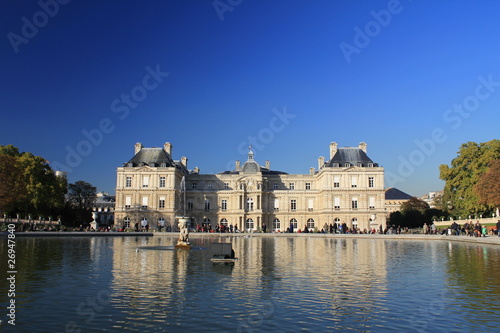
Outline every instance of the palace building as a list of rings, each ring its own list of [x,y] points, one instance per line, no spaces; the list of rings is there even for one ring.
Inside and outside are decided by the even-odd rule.
[[[211,226],[213,230],[217,224],[237,226],[240,231],[258,231],[265,228],[268,232],[284,232],[291,226],[297,231],[307,228],[311,231],[321,230],[332,223],[345,224],[350,228],[355,227],[361,230],[385,227],[386,221],[384,179],[384,169],[367,157],[367,145],[363,142],[356,147],[338,147],[337,143],[333,142],[329,146],[330,154],[328,161],[323,157],[318,157],[318,169],[311,168],[308,174],[289,174],[285,172],[272,170],[268,160],[263,167],[254,158],[254,154],[250,149],[247,160],[243,163],[237,160],[234,170],[213,174],[202,174],[197,167],[189,171],[186,156],[174,161],[172,153],[172,144],[166,143],[161,148],[144,148],[139,142],[135,146],[135,155],[121,167],[117,168],[116,204],[115,209],[115,225],[127,227],[169,228],[175,221],[175,216],[189,216],[194,226],[199,225]]]

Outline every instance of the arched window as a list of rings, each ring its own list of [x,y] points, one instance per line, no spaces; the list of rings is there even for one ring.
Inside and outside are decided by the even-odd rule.
[[[272,230],[273,232],[280,231],[280,220],[276,218],[277,219],[274,219],[272,223],[273,230]]]
[[[358,225],[358,221],[357,218],[352,218],[352,227],[357,229]]]
[[[313,231],[315,226],[315,223],[313,219],[311,218],[310,217],[307,221],[307,229],[308,227],[309,231]]]
[[[254,202],[253,198],[248,198],[247,201],[247,209],[248,211],[252,211],[254,206]]]
[[[245,225],[245,230],[248,232],[252,231],[254,228],[254,223],[253,219],[250,218],[246,220]]]
[[[336,223],[338,227],[341,223],[341,222],[340,218],[335,218],[334,221],[335,225]]]
[[[124,221],[124,228],[130,228],[130,223],[131,219],[129,217],[125,217],[123,223]]]
[[[228,222],[227,219],[224,218],[220,220],[220,224],[226,226],[226,227],[228,226]]]
[[[147,218],[143,217],[141,220],[141,225],[142,227],[146,227],[148,225],[148,221]]]
[[[293,227],[294,231],[295,230],[298,228],[298,224],[296,219],[294,218],[293,217],[290,221],[290,226]]]
[[[164,227],[165,225],[165,219],[163,218],[158,218],[158,226]]]

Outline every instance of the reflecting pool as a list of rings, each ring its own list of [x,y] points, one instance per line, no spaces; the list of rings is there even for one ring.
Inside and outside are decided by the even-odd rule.
[[[491,332],[498,331],[500,307],[500,247],[496,246],[437,241],[369,239],[316,238],[302,235],[291,237],[215,237],[191,238],[192,250],[173,250],[176,236],[132,237],[16,238],[16,327],[9,325],[6,310],[9,300],[6,291],[0,295],[2,322],[0,332],[199,332],[206,331],[227,332],[308,331],[401,332]],[[238,260],[234,265],[214,264],[210,261],[210,243],[231,241]],[[0,239],[1,273],[7,272],[7,239]],[[4,277],[0,283],[2,290],[9,290],[8,281]]]

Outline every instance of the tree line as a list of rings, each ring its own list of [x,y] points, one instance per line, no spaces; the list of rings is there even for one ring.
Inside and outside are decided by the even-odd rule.
[[[30,216],[34,219],[41,217],[47,220],[50,218],[54,220],[61,219],[64,225],[72,226],[85,225],[92,221],[91,209],[96,197],[96,187],[84,181],[78,181],[69,185],[65,177],[57,176],[45,159],[28,152],[19,152],[18,148],[12,145],[0,146],[0,206],[1,216],[16,217],[18,213],[22,219]]]
[[[389,224],[413,228],[422,227],[424,223],[430,225],[434,219],[447,219],[451,216],[455,219],[462,217],[475,216],[492,217],[500,207],[500,140],[495,139],[484,143],[469,142],[462,144],[455,158],[451,161],[451,165],[444,164],[439,166],[440,177],[445,183],[443,196],[435,199],[434,204],[435,208],[431,209],[427,203],[417,198],[413,198],[402,204],[401,211],[390,213]]]

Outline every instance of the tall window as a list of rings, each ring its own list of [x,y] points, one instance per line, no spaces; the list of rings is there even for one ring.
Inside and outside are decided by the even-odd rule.
[[[279,211],[279,199],[277,198],[275,198],[274,203],[274,211]]]
[[[293,183],[289,183],[289,188],[290,190],[294,190],[295,186],[295,184]]]
[[[211,182],[208,183],[208,188],[209,190],[213,190],[213,183]]]
[[[352,188],[356,188],[357,186],[357,176],[352,176],[351,179],[351,186]]]
[[[314,229],[315,225],[314,220],[311,218],[307,220],[307,227],[311,232]]]
[[[253,230],[254,228],[254,223],[253,219],[250,218],[246,220],[245,224],[245,228],[247,232]]]
[[[221,204],[221,208],[223,211],[227,210],[227,201],[226,199],[222,199]]]
[[[195,190],[197,189],[197,184],[198,183],[194,182],[192,184],[192,189]]]
[[[305,182],[305,188],[306,190],[310,190],[311,188],[311,183],[307,182],[306,184]]]
[[[274,219],[272,223],[273,223],[272,225],[273,231],[279,231],[280,229],[280,220],[278,219]]]
[[[254,202],[253,198],[248,198],[247,201],[247,209],[248,211],[252,211],[254,207]]]
[[[313,211],[314,205],[314,199],[312,198],[308,198],[308,211]]]
[[[144,176],[143,179],[143,183],[142,187],[146,188],[149,187],[149,176]]]
[[[273,184],[273,190],[278,190],[278,184],[279,183],[275,182]]]
[[[162,176],[159,179],[159,186],[160,188],[164,188],[166,185],[166,177]]]
[[[124,220],[124,228],[130,228],[130,223],[131,219],[129,217],[125,217]]]
[[[370,209],[374,209],[375,207],[375,197],[369,197],[369,207]]]
[[[334,176],[334,188],[339,188],[340,186],[340,176]]]
[[[374,177],[368,177],[368,186],[371,188],[375,187],[374,186]]]
[[[148,206],[148,201],[149,197],[147,196],[143,196],[142,199],[142,208],[147,208]]]
[[[159,200],[159,206],[157,206],[161,209],[165,208],[165,197],[160,197]]]
[[[291,210],[294,211],[297,209],[297,204],[295,199],[292,199],[291,202]]]
[[[334,209],[336,210],[340,210],[340,206],[341,198],[339,197],[334,197]]]
[[[194,205],[192,201],[188,201],[187,204],[187,210],[193,210]]]
[[[126,178],[126,183],[125,187],[131,187],[132,185],[132,177],[128,176]]]
[[[125,198],[125,208],[130,208],[131,206],[131,201],[132,197],[128,196],[126,197]]]
[[[294,218],[293,217],[290,221],[290,226],[294,228],[293,229],[297,230],[296,229],[298,228],[298,224],[296,219]]]
[[[351,208],[354,209],[358,209],[358,199],[355,197],[354,196],[351,200]]]
[[[207,198],[205,201],[205,210],[208,211],[210,210],[210,202]]]
[[[224,188],[225,190],[229,190],[230,188],[229,187],[229,183],[224,183]]]

